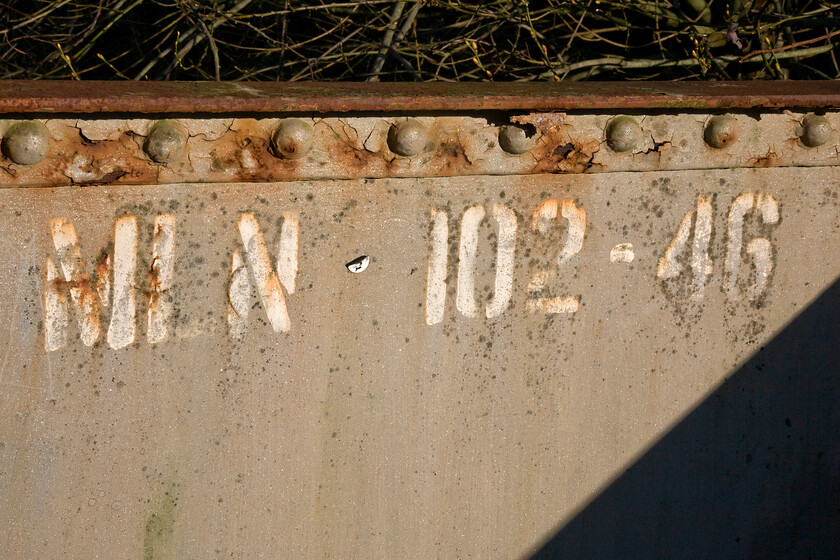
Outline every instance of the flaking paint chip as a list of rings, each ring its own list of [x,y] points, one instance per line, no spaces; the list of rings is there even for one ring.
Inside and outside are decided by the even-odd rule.
[[[357,274],[363,272],[368,267],[370,260],[369,256],[364,255],[356,258],[352,260],[345,265],[350,272]]]

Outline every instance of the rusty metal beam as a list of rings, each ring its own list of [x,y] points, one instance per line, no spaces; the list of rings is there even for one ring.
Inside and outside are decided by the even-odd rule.
[[[840,86],[836,81],[813,82],[732,82],[626,83],[604,82],[570,83],[372,83],[164,82],[95,82],[12,81],[4,81],[0,96],[0,113],[8,114],[29,112],[78,114],[83,113],[209,113],[214,114],[291,112],[456,111],[516,110],[533,111],[667,109],[784,108],[840,107]]]

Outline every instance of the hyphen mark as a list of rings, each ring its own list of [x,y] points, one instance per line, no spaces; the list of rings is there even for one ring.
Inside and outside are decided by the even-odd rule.
[[[620,243],[613,247],[610,252],[610,262],[615,263],[615,262],[630,263],[635,259],[635,256],[632,243]]]

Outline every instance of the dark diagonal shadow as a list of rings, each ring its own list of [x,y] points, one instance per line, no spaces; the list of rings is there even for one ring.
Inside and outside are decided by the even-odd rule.
[[[542,547],[532,558],[605,559],[840,559],[840,281],[836,282],[800,315],[665,436]]]

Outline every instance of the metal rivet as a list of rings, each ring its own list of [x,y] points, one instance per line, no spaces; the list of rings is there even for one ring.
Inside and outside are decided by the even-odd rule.
[[[296,159],[302,157],[308,152],[311,147],[313,139],[313,127],[301,119],[289,118],[281,121],[276,130],[272,138],[272,144],[275,154],[286,159]]]
[[[727,147],[737,139],[739,131],[738,121],[733,117],[729,116],[714,116],[709,120],[704,131],[704,139],[707,145],[714,148],[719,149]]]
[[[826,117],[808,113],[803,119],[801,123],[802,130],[800,139],[805,146],[810,147],[816,147],[827,143],[831,138],[833,131],[829,122]]]
[[[629,116],[619,116],[610,120],[605,131],[608,146],[615,152],[626,152],[637,148],[642,143],[643,137],[643,133],[641,128],[638,124],[635,119]]]
[[[500,147],[507,153],[519,155],[527,152],[533,148],[536,140],[536,128],[532,125],[509,124],[500,127],[498,139]]]
[[[183,126],[174,121],[168,120],[163,120],[155,123],[146,138],[144,145],[144,150],[149,157],[155,162],[164,164],[171,163],[180,159],[186,146],[187,133]]]
[[[49,151],[50,139],[49,131],[42,123],[35,121],[27,121],[15,124],[8,129],[2,140],[2,152],[13,162],[20,165],[32,165],[42,161]]]
[[[388,136],[388,145],[391,151],[401,156],[408,157],[416,155],[425,149],[428,139],[428,134],[426,128],[421,123],[413,119],[411,119],[392,126],[389,131]]]

